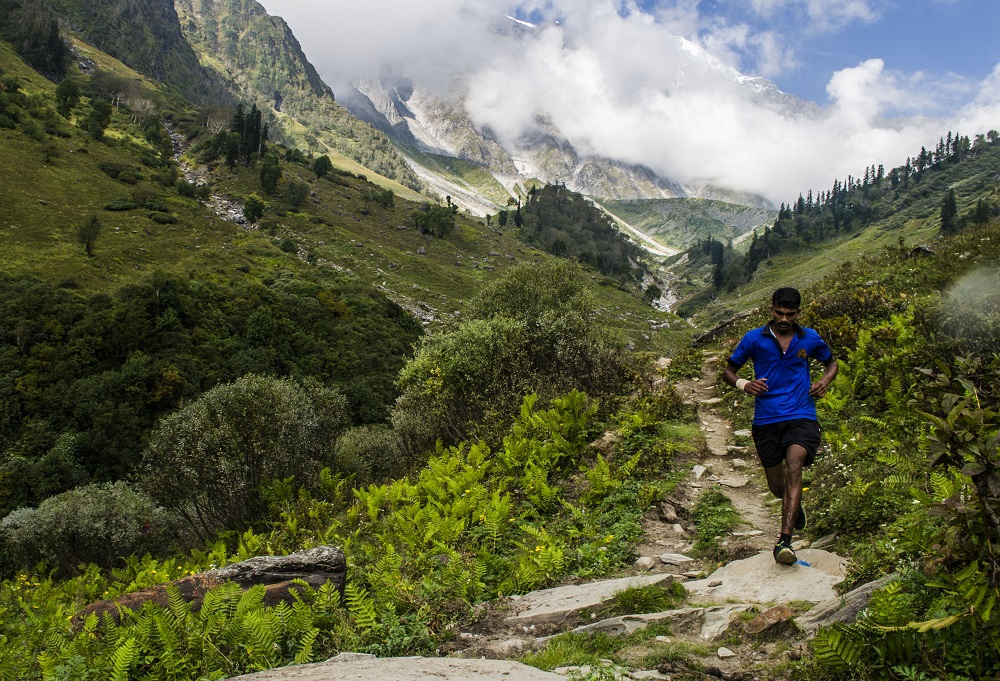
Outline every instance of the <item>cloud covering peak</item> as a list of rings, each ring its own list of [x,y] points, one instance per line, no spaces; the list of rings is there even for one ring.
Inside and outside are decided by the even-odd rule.
[[[468,112],[479,125],[488,125],[507,143],[536,126],[536,114],[543,112],[579,151],[647,166],[663,176],[690,186],[710,184],[762,194],[776,203],[796,198],[799,192],[828,188],[834,179],[858,174],[871,164],[898,165],[950,129],[970,136],[1000,126],[1000,66],[983,82],[894,71],[880,58],[867,59],[835,72],[826,86],[830,101],[821,114],[792,113],[749,87],[736,69],[752,65],[754,76],[782,71],[796,64],[794,47],[775,31],[721,17],[700,15],[698,1],[649,2],[598,0],[549,0],[508,4],[481,0],[429,0],[419,3],[379,0],[335,6],[312,0],[266,0],[268,12],[285,17],[322,76],[333,85],[378,72],[410,77],[422,88],[443,89],[458,72],[466,78]],[[752,0],[749,6],[757,15],[798,15],[812,31],[833,30],[848,23],[873,21],[879,12],[876,0]],[[520,19],[516,27],[504,14]]]

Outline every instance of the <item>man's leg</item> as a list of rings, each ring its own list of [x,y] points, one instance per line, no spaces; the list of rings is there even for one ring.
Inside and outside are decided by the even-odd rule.
[[[793,534],[795,524],[799,514],[802,492],[802,475],[803,467],[808,455],[807,450],[801,444],[791,444],[786,451],[786,459],[784,465],[781,526],[781,534]],[[771,488],[770,476],[767,482]],[[772,493],[776,492],[773,487]]]

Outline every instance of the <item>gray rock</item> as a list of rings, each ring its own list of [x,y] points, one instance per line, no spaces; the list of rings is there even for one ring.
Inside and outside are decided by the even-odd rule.
[[[717,652],[718,657],[721,659],[727,659],[735,657],[736,653],[725,647],[720,647]]]
[[[746,429],[734,431],[733,435],[737,437],[743,437],[747,438],[751,437],[751,431]]]
[[[564,681],[560,675],[543,671],[515,662],[503,660],[410,657],[384,658],[348,653],[343,653],[324,662],[280,668],[254,674],[234,677],[233,681],[327,681],[334,679],[341,681],[532,681]]]
[[[672,523],[676,522],[678,518],[675,507],[669,502],[665,501],[661,503],[659,508],[661,517],[665,522]]]
[[[709,470],[707,467],[700,465],[696,465],[692,468],[692,472],[697,480],[700,480],[705,473]]]
[[[708,641],[718,639],[727,632],[735,616],[750,609],[751,605],[741,604],[734,604],[732,605],[718,606],[705,608],[704,617],[701,633],[701,639]]]
[[[693,559],[687,556],[680,554],[663,554],[659,556],[660,561],[665,564],[681,566],[687,563],[693,562]]]
[[[813,543],[811,548],[820,549],[825,549],[834,544],[837,538],[837,534],[832,533],[818,539]]]
[[[747,559],[732,562],[721,568],[705,579],[688,582],[683,585],[691,595],[709,602],[726,602],[728,598],[751,603],[784,603],[801,600],[819,603],[837,596],[833,587],[843,579],[845,572],[845,561],[837,555],[814,549],[806,549],[798,553],[800,562],[792,566],[776,564],[769,550]],[[722,581],[723,585],[716,587],[709,586],[713,581]]]
[[[800,629],[812,636],[821,627],[839,623],[849,623],[855,620],[858,613],[866,607],[872,593],[894,579],[896,575],[892,575],[865,584],[842,596],[836,596],[820,603],[803,615],[795,619],[796,623]]]
[[[668,574],[658,574],[621,578],[560,587],[533,592],[511,601],[518,613],[505,619],[509,624],[525,625],[560,622],[569,615],[583,609],[594,609],[611,601],[617,593],[627,588],[669,583],[673,578]]]
[[[635,561],[634,566],[636,569],[645,570],[649,570],[653,569],[656,565],[656,559],[648,556],[644,556],[639,558]]]
[[[740,488],[745,486],[749,483],[749,479],[745,476],[737,476],[724,476],[719,479],[719,484],[732,488]]]

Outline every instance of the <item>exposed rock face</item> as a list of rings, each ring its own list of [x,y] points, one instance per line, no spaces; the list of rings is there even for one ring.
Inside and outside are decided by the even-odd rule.
[[[235,582],[245,589],[259,584],[265,587],[264,603],[269,606],[292,598],[291,593],[299,588],[292,580],[302,580],[315,589],[328,582],[333,582],[343,595],[346,573],[346,561],[340,548],[322,546],[285,556],[262,556],[164,584],[157,585],[110,600],[99,601],[86,607],[77,618],[81,621],[91,614],[102,615],[108,612],[117,622],[120,607],[138,610],[143,603],[151,601],[165,607],[168,603],[167,587],[172,585],[179,589],[185,600],[198,610],[208,590],[227,582]]]
[[[424,91],[407,79],[362,78],[355,82],[355,90],[340,99],[353,114],[401,142],[418,147],[423,151],[462,159],[485,167],[508,189],[531,178],[553,183],[564,183],[569,189],[588,195],[615,199],[674,198],[688,195],[680,185],[663,179],[650,169],[609,158],[581,154],[543,113],[535,116],[535,127],[506,147],[488,127],[476,125],[465,108],[466,84],[462,78],[456,78],[447,94],[439,95]],[[443,185],[438,191],[447,191],[455,198],[462,198],[462,187],[456,186],[449,189]],[[410,159],[411,163],[419,165],[420,159]]]

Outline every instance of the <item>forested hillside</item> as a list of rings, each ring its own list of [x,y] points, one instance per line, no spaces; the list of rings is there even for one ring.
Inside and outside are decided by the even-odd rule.
[[[812,191],[781,207],[775,222],[740,246],[711,237],[697,241],[673,270],[680,276],[705,285],[684,289],[689,296],[679,309],[683,315],[707,306],[715,299],[732,300],[732,292],[761,291],[760,282],[769,285],[773,278],[783,276],[787,261],[792,269],[808,262],[804,269],[795,270],[793,277],[822,275],[837,265],[897,241],[913,246],[939,235],[953,234],[970,225],[983,225],[1000,214],[996,177],[1000,156],[1000,137],[995,130],[969,137],[947,133],[932,153],[923,148],[902,166],[888,170],[874,166],[864,169],[863,175],[834,181],[830,190]]]

